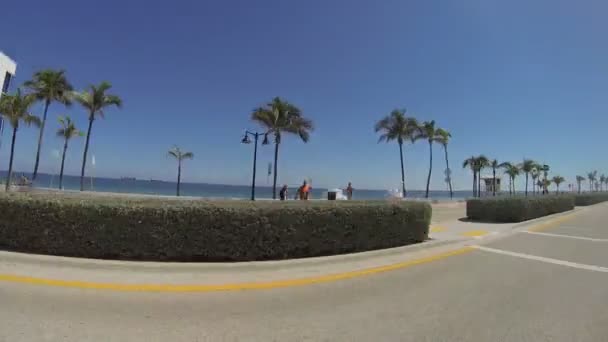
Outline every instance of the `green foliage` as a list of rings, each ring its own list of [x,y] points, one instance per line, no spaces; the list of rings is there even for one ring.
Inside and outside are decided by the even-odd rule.
[[[61,116],[57,119],[61,126],[56,133],[57,136],[66,140],[69,140],[74,137],[80,136],[84,136],[84,132],[77,129],[72,119],[68,116]]]
[[[104,117],[104,112],[107,107],[114,106],[121,108],[122,102],[121,98],[115,95],[107,94],[107,91],[112,87],[110,83],[105,81],[95,87],[95,85],[91,85],[85,90],[81,92],[73,92],[71,95],[75,101],[79,103],[82,107],[86,109],[89,115],[89,120],[94,120],[97,116]]]
[[[35,96],[29,95],[23,95],[20,88],[16,92],[14,95],[3,95],[0,99],[0,112],[11,125],[14,129],[18,128],[20,123],[22,122],[29,126],[30,125],[40,126],[41,122],[39,118],[30,113],[30,109],[36,100]]]
[[[258,123],[266,129],[268,133],[272,133],[275,137],[275,143],[280,144],[282,133],[286,133],[295,134],[299,136],[303,142],[309,142],[310,134],[314,128],[312,121],[303,117],[301,110],[294,105],[276,96],[272,101],[265,106],[255,109],[252,114],[252,120]]]
[[[379,142],[385,141],[388,142],[395,140],[400,144],[402,144],[406,141],[414,142],[419,135],[420,131],[420,127],[416,118],[405,117],[406,109],[395,109],[387,116],[376,123],[375,128],[375,132],[380,133]]]
[[[33,75],[33,79],[25,82],[24,86],[30,90],[32,95],[36,97],[37,100],[43,101],[48,103],[53,102],[58,102],[66,105],[70,105],[73,88],[67,79],[64,70],[45,69],[37,72]]]
[[[118,197],[88,197],[68,193],[62,194],[0,193],[0,248],[23,252],[93,258],[147,260],[201,261],[244,261],[297,258],[347,253],[394,247],[420,242],[427,240],[432,208],[427,203],[398,201],[289,201],[285,202],[271,201],[212,201]]]
[[[585,206],[592,205],[608,201],[608,193],[591,193],[587,194],[577,194],[573,196],[575,201],[575,205],[578,206]]]
[[[573,196],[568,196],[546,195],[548,196],[530,197],[520,197],[473,199],[467,200],[467,217],[472,220],[478,221],[495,222],[519,222],[574,209],[574,200]]]
[[[168,155],[174,158],[180,162],[183,160],[189,159],[193,159],[194,155],[192,152],[190,152],[182,151],[179,147],[175,146],[173,148],[168,151]]]

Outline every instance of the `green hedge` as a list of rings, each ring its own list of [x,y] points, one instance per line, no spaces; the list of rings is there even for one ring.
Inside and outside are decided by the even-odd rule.
[[[468,218],[475,221],[498,222],[519,222],[574,209],[574,200],[571,196],[551,195],[546,196],[526,197],[509,197],[474,199],[469,199],[466,206]]]
[[[608,201],[608,193],[591,193],[587,194],[578,194],[574,195],[575,203],[576,206],[586,206],[596,204],[603,202]]]
[[[204,261],[244,261],[311,257],[365,251],[400,246],[424,241],[428,236],[431,213],[430,204],[412,202],[362,201],[290,201],[284,202],[262,201],[227,201],[219,202],[196,200],[143,199],[119,197],[88,197],[66,194],[32,194],[2,193],[0,197],[0,248],[13,251],[78,257],[139,260]]]

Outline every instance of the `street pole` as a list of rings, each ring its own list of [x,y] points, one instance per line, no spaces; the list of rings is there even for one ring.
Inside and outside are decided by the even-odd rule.
[[[255,190],[256,174],[257,154],[258,141],[259,133],[256,132],[254,135],[254,148],[253,169],[252,183],[251,192],[251,200],[255,202]]]

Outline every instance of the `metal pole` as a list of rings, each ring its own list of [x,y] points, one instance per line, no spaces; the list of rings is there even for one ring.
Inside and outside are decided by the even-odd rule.
[[[251,192],[251,200],[255,202],[255,189],[256,173],[257,153],[258,140],[259,134],[256,132],[254,135],[254,148],[253,169],[252,183]]]

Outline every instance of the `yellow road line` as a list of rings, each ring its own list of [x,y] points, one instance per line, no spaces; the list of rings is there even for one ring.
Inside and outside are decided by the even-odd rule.
[[[443,226],[433,226],[430,228],[430,232],[432,233],[436,233],[443,232],[447,230],[447,228]]]
[[[140,284],[99,283],[85,281],[50,279],[32,277],[6,274],[0,274],[0,281],[16,283],[70,288],[141,292],[203,292],[248,290],[282,288],[330,282],[348,279],[380,273],[396,270],[431,262],[452,256],[464,254],[475,250],[471,246],[462,248],[426,257],[393,264],[371,268],[321,276],[278,281],[207,285]]]
[[[550,221],[536,225],[528,229],[528,231],[535,232],[537,232],[549,229],[554,227],[562,223],[572,219],[580,213],[581,212],[575,212],[577,213],[573,213],[566,215],[562,216]]]
[[[484,230],[470,230],[472,231],[467,231],[461,234],[462,235],[468,237],[476,237],[483,236],[489,233],[488,231]]]

